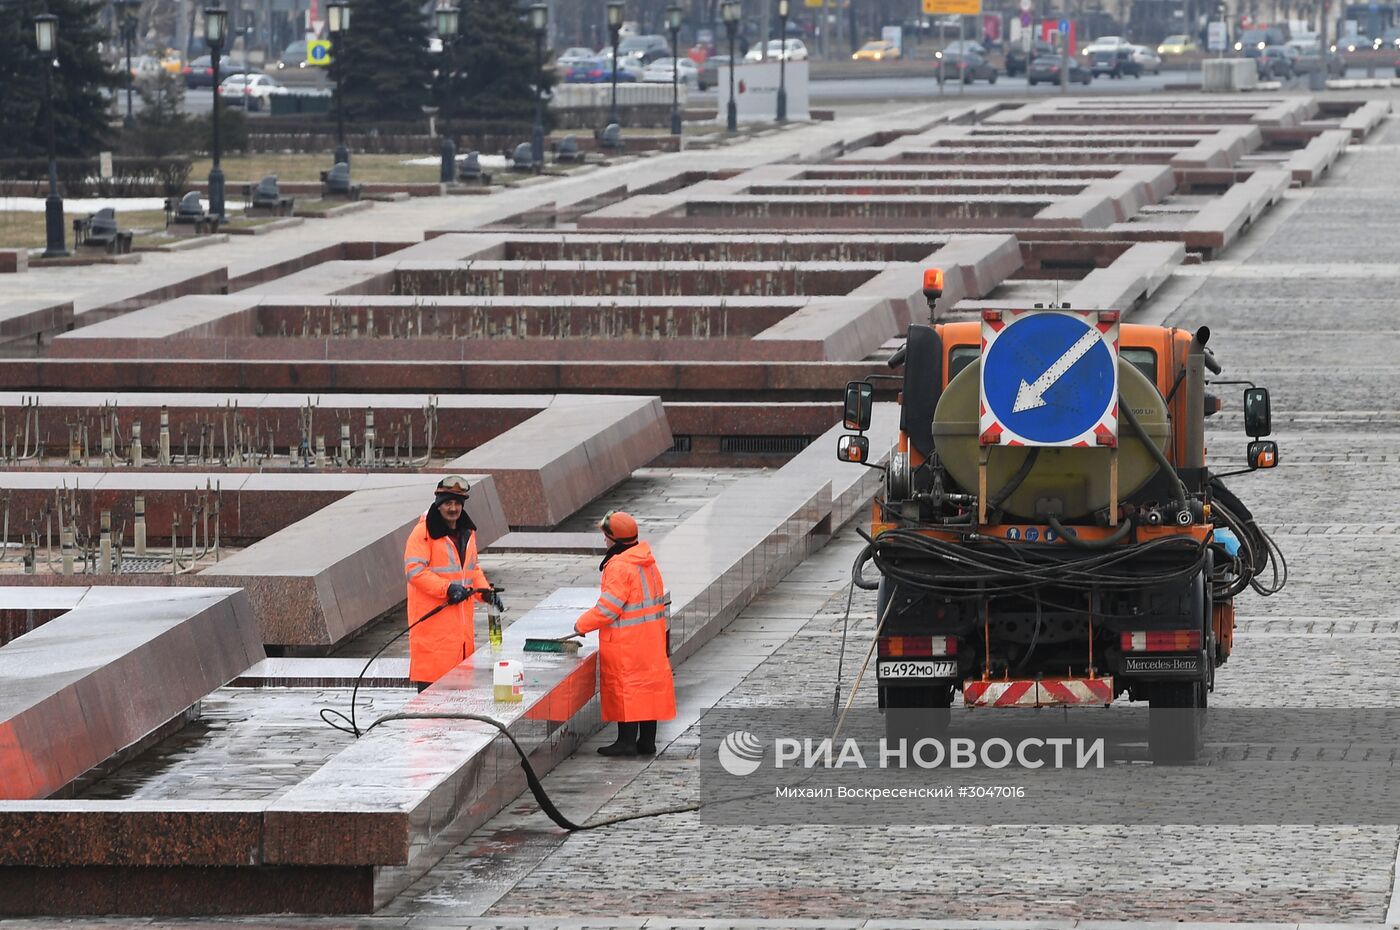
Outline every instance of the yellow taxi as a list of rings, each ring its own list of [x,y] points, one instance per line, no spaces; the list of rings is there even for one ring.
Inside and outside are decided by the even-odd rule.
[[[1189,35],[1172,35],[1165,38],[1162,43],[1157,46],[1157,52],[1159,56],[1182,55],[1198,52],[1199,48],[1197,44]]]
[[[184,63],[182,55],[177,51],[173,49],[167,49],[160,62],[161,68],[167,73],[178,76],[182,73]]]
[[[901,52],[898,46],[886,40],[873,40],[866,43],[852,55],[852,60],[859,61],[870,61],[893,60],[901,58]]]

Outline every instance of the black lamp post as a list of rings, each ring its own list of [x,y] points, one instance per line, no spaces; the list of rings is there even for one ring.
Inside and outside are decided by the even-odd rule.
[[[544,163],[543,88],[543,46],[548,26],[548,6],[543,3],[534,3],[529,10],[529,21],[535,36],[535,116],[531,140],[531,158],[536,170],[540,170]]]
[[[450,106],[452,94],[453,50],[459,31],[460,18],[458,8],[449,5],[436,8],[434,12],[437,32],[441,41],[445,75],[443,85],[443,97],[441,105],[442,124],[440,182],[450,183],[456,180],[455,144],[450,127]]]
[[[57,66],[56,45],[58,18],[51,14],[40,14],[34,18],[36,45],[41,57],[45,80],[47,125],[49,192],[46,201],[46,247],[43,258],[65,257],[69,254],[66,248],[64,221],[63,202],[57,191],[57,175],[53,111],[52,80],[51,71]]]
[[[677,5],[673,4],[667,8],[667,23],[671,36],[671,42],[673,58],[673,96],[671,112],[671,135],[678,136],[682,135],[682,122],[678,102],[679,66],[679,57],[678,36],[682,22],[683,10]]]
[[[722,15],[728,39],[729,57],[729,94],[727,110],[727,131],[731,133],[737,132],[737,106],[735,92],[735,45],[741,10],[739,0],[725,0],[722,4]]]
[[[780,22],[780,33],[781,49],[779,58],[780,68],[780,81],[777,96],[776,121],[780,123],[787,122],[787,98],[785,86],[785,66],[787,55],[787,44],[786,27],[790,9],[788,0],[778,0],[778,14]]]
[[[126,116],[124,122],[125,128],[130,128],[134,125],[133,96],[134,76],[132,72],[132,46],[138,26],[138,17],[141,0],[115,0],[115,5],[120,14],[119,35],[124,44],[126,63]]]
[[[344,67],[341,57],[341,35],[349,30],[351,9],[348,0],[330,0],[327,4],[327,28],[331,36],[332,52],[332,65],[334,69],[336,86],[335,97],[335,107],[337,115],[337,145],[334,155],[334,163],[342,163],[349,164],[350,156],[345,142],[344,127],[343,77]]]
[[[225,178],[221,167],[220,112],[222,105],[219,94],[220,80],[220,55],[226,34],[227,12],[224,8],[211,7],[203,9],[205,42],[210,50],[214,84],[212,119],[213,135],[212,167],[208,178],[209,212],[221,225],[225,220],[225,201],[224,196]]]
[[[609,31],[612,51],[611,86],[611,100],[609,114],[609,123],[619,123],[617,104],[617,71],[619,66],[618,55],[618,50],[620,38],[620,30],[624,15],[624,5],[623,0],[609,0],[606,7],[607,13],[607,23]]]

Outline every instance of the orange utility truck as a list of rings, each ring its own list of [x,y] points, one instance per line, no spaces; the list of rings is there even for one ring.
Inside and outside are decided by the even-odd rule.
[[[1221,371],[1207,345],[1210,331],[1121,323],[1119,313],[1037,305],[1023,310],[985,310],[978,319],[910,326],[905,343],[888,362],[903,375],[875,375],[847,386],[839,459],[885,471],[883,490],[874,503],[869,541],[855,565],[855,583],[879,590],[875,672],[889,736],[904,736],[934,727],[959,692],[967,706],[1003,708],[1109,704],[1121,698],[1148,702],[1150,752],[1157,761],[1193,760],[1199,752],[1201,719],[1216,671],[1231,655],[1235,597],[1249,587],[1266,596],[1281,588],[1286,576],[1282,555],[1239,500],[1205,464],[1205,420],[1223,407],[1209,388],[1242,385],[1246,464],[1230,475],[1276,467],[1280,458],[1271,434],[1269,392],[1250,383],[1207,380]],[[870,465],[869,436],[876,381],[900,379],[898,440],[885,465]],[[932,308],[942,292],[942,272],[929,269],[923,286]],[[864,576],[870,561],[879,569],[879,581]]]

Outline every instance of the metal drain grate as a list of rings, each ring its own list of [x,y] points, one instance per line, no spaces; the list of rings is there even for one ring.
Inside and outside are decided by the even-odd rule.
[[[156,558],[141,558],[125,557],[122,561],[119,574],[148,574],[169,573],[171,569],[170,563],[164,559]]]
[[[672,453],[687,453],[692,451],[692,436],[688,435],[674,435],[672,445],[668,451]]]
[[[735,436],[720,438],[720,451],[727,453],[764,454],[783,454],[790,455],[802,452],[811,442],[811,438],[804,436]]]

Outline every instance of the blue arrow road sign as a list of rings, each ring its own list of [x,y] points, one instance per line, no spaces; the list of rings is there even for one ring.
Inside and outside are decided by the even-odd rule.
[[[1069,19],[1061,19],[1058,24],[1058,31],[1062,34],[1068,34],[1070,30]]]
[[[1117,361],[1112,347],[1117,327],[1108,335],[1098,327],[1098,314],[1035,312],[1007,317],[1006,325],[990,340],[982,361],[982,393],[989,416],[1012,438],[1033,445],[1068,445],[1092,435],[1114,410],[1117,388]],[[1116,436],[1116,417],[1110,417],[1112,433]]]

